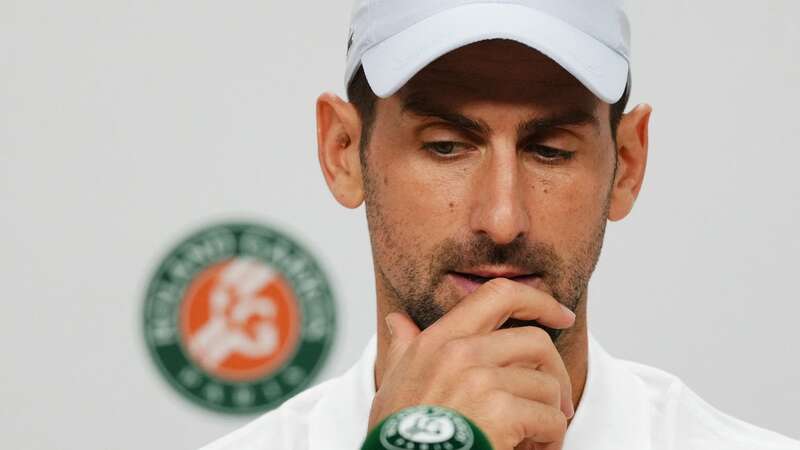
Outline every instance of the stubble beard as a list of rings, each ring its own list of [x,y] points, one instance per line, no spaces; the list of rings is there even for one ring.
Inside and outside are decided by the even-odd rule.
[[[405,312],[414,323],[422,330],[432,325],[461,299],[446,299],[444,282],[447,274],[457,270],[484,265],[509,265],[530,273],[539,274],[555,300],[575,312],[585,298],[589,281],[601,253],[610,204],[610,188],[601,214],[587,238],[572,257],[566,258],[559,255],[552,244],[541,242],[530,242],[523,236],[507,244],[497,245],[486,234],[476,234],[461,241],[451,237],[435,247],[428,264],[414,252],[411,246],[398,245],[406,240],[396,238],[402,233],[403,223],[390,221],[384,214],[371,177],[364,170],[365,205],[376,273],[387,293],[392,308]],[[549,334],[554,343],[558,343],[562,330],[550,328],[535,321],[510,318],[500,328],[535,326],[542,328]],[[392,270],[387,273],[387,266]]]

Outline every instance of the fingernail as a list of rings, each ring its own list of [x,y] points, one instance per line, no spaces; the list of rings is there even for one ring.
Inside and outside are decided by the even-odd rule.
[[[561,308],[569,314],[572,318],[573,319],[575,319],[576,316],[574,312],[564,305],[562,304],[560,304]]]
[[[394,334],[393,333],[392,326],[388,316],[389,315],[385,316],[385,321],[390,335]]]
[[[564,405],[566,408],[566,410],[565,414],[567,419],[571,419],[574,416],[575,412],[574,406],[571,399],[566,399],[566,401]]]

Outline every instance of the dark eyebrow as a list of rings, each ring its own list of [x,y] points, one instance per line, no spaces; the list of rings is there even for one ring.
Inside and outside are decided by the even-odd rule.
[[[484,121],[473,119],[459,113],[453,112],[432,103],[422,96],[415,93],[406,97],[403,102],[402,109],[403,114],[407,112],[420,117],[432,117],[437,118],[458,128],[480,135],[488,135],[491,131],[490,127]],[[597,129],[601,127],[596,115],[582,109],[575,109],[555,113],[540,117],[536,117],[521,123],[517,127],[518,136],[530,135],[566,126],[573,126],[590,125]]]
[[[544,131],[566,126],[574,126],[591,125],[596,129],[600,129],[600,123],[596,116],[589,112],[582,110],[570,110],[563,112],[557,113],[547,116],[539,117],[523,122],[517,126],[517,132],[519,136],[534,134]]]
[[[430,117],[437,118],[455,127],[480,135],[486,135],[490,133],[490,128],[484,121],[472,119],[462,114],[450,111],[435,105],[420,96],[412,94],[406,97],[403,102],[402,109],[403,114],[407,112],[420,117]]]

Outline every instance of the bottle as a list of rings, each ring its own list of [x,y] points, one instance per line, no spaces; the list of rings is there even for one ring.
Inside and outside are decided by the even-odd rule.
[[[490,443],[483,432],[471,421],[456,411],[451,409],[432,405],[420,405],[407,408],[390,415],[369,432],[360,450],[492,450]]]

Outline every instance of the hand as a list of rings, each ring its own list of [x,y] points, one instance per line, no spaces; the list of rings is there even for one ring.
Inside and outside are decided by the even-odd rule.
[[[548,294],[518,282],[498,277],[485,283],[422,333],[408,317],[400,313],[390,313],[386,318],[392,336],[382,381],[373,401],[369,423],[370,430],[387,416],[405,407],[422,404],[440,405],[457,410],[473,421],[485,433],[496,450],[507,450],[515,447],[554,450],[561,449],[568,418],[573,415],[571,384],[565,365],[549,335],[541,328],[529,326],[504,329],[498,329],[508,319],[535,320],[545,326],[560,329],[572,326],[576,316]]]

